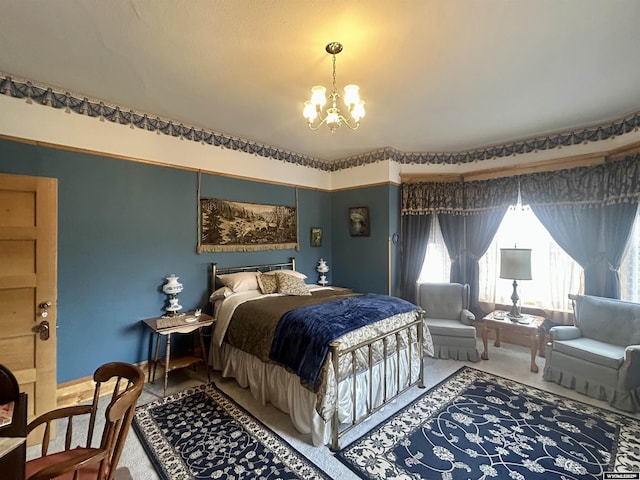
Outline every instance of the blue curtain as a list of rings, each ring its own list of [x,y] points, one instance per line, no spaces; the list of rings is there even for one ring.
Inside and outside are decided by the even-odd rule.
[[[432,218],[428,213],[424,215],[408,215],[402,217],[401,234],[401,262],[400,283],[399,288],[401,297],[407,300],[415,303],[416,297],[416,284],[424,262]]]
[[[535,214],[559,246],[579,264],[584,269],[585,287],[584,293],[588,295],[598,295],[600,288],[598,278],[599,261],[598,263],[601,223],[601,210],[597,207],[588,208],[577,205],[535,205],[530,205]]]
[[[584,294],[616,298],[620,298],[620,281],[618,272],[634,221],[640,192],[640,155],[635,155],[623,160],[596,165],[552,172],[542,172],[521,177],[523,203],[528,203],[555,241],[584,269],[585,285]]]
[[[621,289],[619,273],[620,266],[633,226],[638,206],[636,203],[621,203],[613,205],[604,206],[604,241],[605,257],[602,262],[602,266],[604,281],[602,296],[619,299],[621,296]]]
[[[482,313],[479,307],[479,260],[485,254],[491,243],[509,206],[502,206],[502,207],[466,217],[466,244],[465,277],[470,287],[470,310],[480,318]]]
[[[421,214],[436,214],[452,261],[450,281],[470,284],[472,306],[477,305],[478,287],[478,260],[486,251],[508,207],[517,203],[520,190],[523,204],[528,204],[557,243],[584,268],[585,276],[585,294],[620,298],[620,284],[618,272],[640,200],[640,152],[621,160],[611,161],[592,166],[472,182],[427,182],[402,185],[402,219]],[[405,258],[402,265],[411,265],[411,259]],[[424,251],[418,259],[424,259]],[[414,255],[407,250],[406,255]]]
[[[465,216],[462,215],[438,213],[438,219],[444,242],[447,248],[451,262],[449,282],[466,284],[464,261],[465,231]]]

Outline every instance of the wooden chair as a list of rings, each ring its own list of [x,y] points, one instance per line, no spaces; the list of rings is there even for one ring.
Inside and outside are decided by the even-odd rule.
[[[40,457],[30,460],[26,464],[26,480],[70,479],[79,480],[112,480],[125,443],[126,438],[144,382],[144,373],[136,366],[128,363],[114,362],[100,366],[94,373],[95,388],[93,402],[88,405],[80,405],[57,409],[39,416],[28,425],[27,430],[28,434],[41,425],[45,424]],[[115,378],[115,386],[105,412],[105,424],[99,447],[91,447],[92,443],[101,385]],[[53,453],[48,453],[52,422],[61,419],[68,419],[64,443],[64,450]],[[85,446],[72,447],[74,419],[82,416],[88,416],[88,428]]]

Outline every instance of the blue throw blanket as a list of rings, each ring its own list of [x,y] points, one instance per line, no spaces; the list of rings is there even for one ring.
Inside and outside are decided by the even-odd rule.
[[[351,331],[397,314],[417,310],[415,305],[403,299],[377,294],[366,294],[342,298],[315,305],[294,309],[284,314],[277,325],[269,356],[273,360],[290,368],[311,385],[315,384],[328,351],[330,342]]]

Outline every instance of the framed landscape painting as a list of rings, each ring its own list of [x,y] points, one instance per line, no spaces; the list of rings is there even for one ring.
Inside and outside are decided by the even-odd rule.
[[[211,198],[200,198],[200,226],[198,252],[251,251],[297,248],[297,215],[296,208],[291,206],[248,203]]]

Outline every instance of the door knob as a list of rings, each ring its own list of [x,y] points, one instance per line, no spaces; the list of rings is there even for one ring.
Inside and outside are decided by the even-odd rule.
[[[53,304],[49,301],[47,301],[39,304],[39,308],[45,310],[51,307],[52,305]]]
[[[50,329],[49,322],[45,320],[43,320],[38,326],[38,331],[40,339],[44,341],[48,340],[50,335]],[[45,313],[47,312],[42,312]]]

